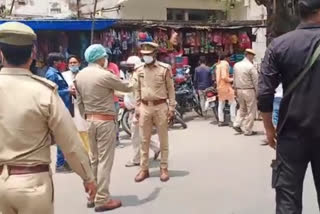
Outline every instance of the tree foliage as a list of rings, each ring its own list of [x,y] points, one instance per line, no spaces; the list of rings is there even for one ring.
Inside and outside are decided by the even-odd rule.
[[[299,22],[298,13],[298,0],[255,0],[258,5],[264,5],[267,9],[268,16],[267,27],[267,34],[268,42],[269,42],[274,38],[279,36],[287,32],[292,30],[297,26]]]

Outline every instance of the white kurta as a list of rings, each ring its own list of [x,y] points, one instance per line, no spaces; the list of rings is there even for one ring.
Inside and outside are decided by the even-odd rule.
[[[79,108],[76,101],[76,98],[72,97],[74,106],[74,117],[73,119],[76,126],[79,132],[84,132],[88,131],[89,126],[86,120],[82,118],[80,113]],[[67,72],[63,72],[62,74],[69,86],[69,87],[73,87],[74,85],[75,75],[70,71],[65,71]]]

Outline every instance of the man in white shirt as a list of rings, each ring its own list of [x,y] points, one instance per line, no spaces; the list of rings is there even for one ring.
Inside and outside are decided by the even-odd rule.
[[[89,152],[90,148],[88,136],[88,129],[89,127],[87,121],[85,120],[81,117],[78,105],[76,103],[76,93],[74,83],[76,76],[80,70],[80,66],[81,62],[80,58],[76,56],[70,56],[68,59],[68,66],[69,70],[65,72],[62,73],[63,76],[71,89],[74,108],[74,115],[73,119],[81,137],[83,142],[83,145],[87,152]]]

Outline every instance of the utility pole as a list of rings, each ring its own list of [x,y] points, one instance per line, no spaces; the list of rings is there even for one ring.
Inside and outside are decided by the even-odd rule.
[[[77,0],[77,14],[78,20],[80,18],[81,14],[80,10],[80,6],[81,0]]]
[[[91,44],[93,44],[94,35],[95,21],[96,17],[95,19],[96,14],[97,4],[98,0],[94,0],[94,8],[92,17],[92,21],[91,36]]]
[[[12,0],[12,2],[10,10],[10,15],[12,15],[13,9],[15,4],[15,0]]]

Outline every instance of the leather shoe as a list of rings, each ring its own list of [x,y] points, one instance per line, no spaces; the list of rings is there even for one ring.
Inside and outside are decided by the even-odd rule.
[[[243,132],[241,128],[239,127],[233,127],[233,128],[237,133],[242,134]]]
[[[169,179],[169,174],[168,169],[160,169],[160,180],[163,182],[167,182]]]
[[[140,163],[135,163],[130,161],[124,166],[127,167],[131,167],[140,166]]]
[[[250,133],[246,133],[243,135],[248,136],[254,136],[258,134],[257,132],[253,131]]]
[[[141,182],[150,177],[149,172],[148,170],[144,171],[143,169],[142,172],[141,170],[135,178],[135,182],[139,183],[140,182]]]
[[[95,212],[103,212],[116,209],[122,206],[122,204],[120,200],[111,200],[113,199],[109,200],[108,202],[101,206],[97,207],[95,207]]]

